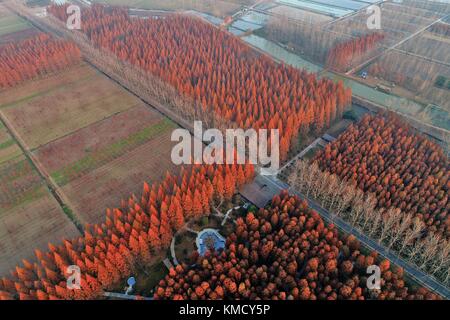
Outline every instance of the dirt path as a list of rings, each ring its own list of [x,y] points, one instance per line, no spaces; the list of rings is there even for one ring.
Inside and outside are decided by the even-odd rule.
[[[6,117],[0,112],[0,120],[3,124],[10,135],[16,142],[22,152],[29,161],[42,180],[45,182],[48,188],[61,207],[63,211],[74,224],[81,233],[83,233],[83,229],[84,221],[79,217],[75,215],[71,209],[73,207],[70,202],[67,198],[62,191],[47,172],[38,160],[31,152],[23,140],[18,133],[10,123],[8,118]]]

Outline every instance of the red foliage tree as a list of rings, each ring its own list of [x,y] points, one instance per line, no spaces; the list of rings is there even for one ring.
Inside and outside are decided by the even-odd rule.
[[[385,37],[384,33],[375,32],[351,39],[347,41],[343,42],[337,44],[329,50],[326,62],[327,67],[340,71],[346,71],[350,67],[352,62],[356,59],[364,55],[369,51],[375,48]]]
[[[224,165],[207,165],[203,166],[191,166],[189,170],[182,169],[179,177],[166,176],[164,180],[151,186],[144,184],[139,205],[134,195],[124,202],[120,209],[107,210],[105,222],[99,225],[86,226],[84,236],[71,240],[66,240],[59,246],[49,244],[49,252],[36,251],[37,262],[32,264],[25,260],[23,266],[18,266],[10,278],[0,279],[0,299],[90,299],[99,297],[105,289],[115,288],[119,282],[134,272],[136,264],[148,264],[156,252],[166,249],[170,243],[173,231],[182,227],[184,222],[193,213],[184,211],[180,201],[188,195],[194,194],[199,201],[193,209],[197,216],[210,214],[209,209],[204,206],[202,192],[207,199],[206,193],[217,196],[217,191],[213,186],[212,180],[220,176],[222,180],[237,182],[237,172],[244,170],[253,172],[248,166],[240,165],[234,170],[230,170]],[[81,290],[71,290],[66,287],[67,265],[78,265],[82,271]],[[170,214],[170,207],[174,208],[174,215]],[[240,181],[244,184],[250,180]],[[228,178],[234,174],[233,179]],[[206,186],[210,186],[209,192]]]
[[[332,143],[327,145],[324,151],[318,154],[315,159],[322,170],[326,170],[351,183],[365,192],[375,194],[377,199],[377,206],[384,208],[398,208],[417,217],[425,223],[429,231],[437,232],[447,238],[450,236],[449,196],[450,178],[450,162],[440,146],[418,133],[391,113],[384,116],[365,116],[357,125],[352,125]]]
[[[342,82],[336,83],[326,78],[319,79],[314,75],[274,61],[256,53],[237,38],[196,18],[183,15],[170,15],[162,19],[132,19],[124,8],[95,5],[82,11],[82,30],[95,46],[112,52],[120,59],[140,68],[161,79],[175,88],[182,94],[197,101],[203,108],[202,112],[213,114],[218,123],[228,122],[242,128],[276,128],[280,130],[280,156],[282,160],[286,159],[291,144],[298,136],[300,130],[307,132],[311,128],[319,131],[341,116],[345,107],[351,103],[351,90],[344,88]],[[66,22],[65,5],[60,6],[54,5],[49,7],[49,13]]]
[[[79,49],[74,43],[62,40],[57,40],[46,34],[42,33],[19,42],[15,42],[0,46],[0,88],[11,87],[28,80],[50,73],[65,69],[81,61],[81,54]]]
[[[295,196],[290,196],[284,191],[279,197],[274,198],[271,208],[259,210],[257,214],[249,213],[245,219],[239,218],[236,224],[236,230],[228,236],[226,248],[222,251],[207,254],[203,257],[198,257],[195,265],[174,269],[161,281],[155,291],[154,299],[282,299],[325,300],[348,299],[356,300],[371,299],[438,299],[439,297],[422,288],[416,290],[405,287],[402,277],[402,270],[394,270],[387,260],[379,262],[382,277],[381,290],[369,290],[366,285],[367,273],[366,264],[358,265],[357,260],[372,258],[377,254],[365,256],[356,248],[360,246],[353,237],[340,236],[333,225],[326,226],[319,215],[308,208],[306,203]],[[279,221],[270,232],[262,230],[265,224],[271,221]],[[245,253],[244,247],[252,250],[253,258]],[[254,221],[259,221],[258,228],[254,228]],[[370,264],[378,264],[371,259]]]

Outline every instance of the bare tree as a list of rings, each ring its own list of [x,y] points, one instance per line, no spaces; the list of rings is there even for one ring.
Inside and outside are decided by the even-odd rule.
[[[386,209],[377,207],[377,201],[373,194],[365,194],[355,186],[333,174],[322,172],[315,162],[311,164],[303,160],[299,160],[293,165],[293,169],[288,178],[291,187],[315,198],[323,207],[328,209],[332,218],[336,215],[345,220],[352,226],[364,232],[371,238],[415,264],[426,272],[437,277],[441,281],[446,284],[450,278],[449,271],[450,258],[449,253],[449,240],[441,238],[434,233],[426,229],[424,222],[397,208]],[[428,232],[422,240],[423,232]]]
[[[381,232],[379,237],[378,239],[380,243],[384,243],[389,237],[391,230],[399,219],[400,211],[399,209],[395,208],[390,208],[385,211],[382,218]]]
[[[420,269],[426,270],[427,265],[436,257],[441,239],[440,239],[439,235],[438,235],[434,233],[428,233],[428,235],[422,240],[423,244],[422,249],[419,253],[417,261],[417,264]]]
[[[399,253],[404,256],[408,256],[408,253],[406,252],[405,251],[408,246],[412,246],[416,240],[420,237],[425,228],[425,224],[418,218],[414,218],[410,228],[406,229],[406,232],[405,232],[398,250]]]
[[[391,230],[390,235],[390,237],[386,245],[388,249],[391,249],[397,242],[398,241],[405,236],[406,231],[410,228],[412,221],[412,215],[410,214],[404,213],[399,210],[398,211],[399,215],[398,219],[396,223]]]

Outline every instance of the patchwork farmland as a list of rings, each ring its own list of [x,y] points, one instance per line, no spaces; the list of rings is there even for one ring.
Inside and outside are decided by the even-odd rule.
[[[30,36],[36,32],[36,30],[32,28],[30,24],[18,16],[8,10],[2,6],[0,6],[0,45],[6,43],[19,40]]]
[[[11,126],[23,142],[26,149],[32,152],[34,160],[65,197],[78,220],[83,223],[96,223],[101,221],[105,208],[117,206],[121,199],[141,189],[143,181],[153,181],[161,178],[174,167],[170,161],[159,161],[170,156],[171,147],[170,134],[176,125],[164,117],[148,108],[138,99],[89,65],[82,63],[67,70],[25,83],[0,92],[0,114]]]
[[[324,74],[331,76],[336,73],[347,78],[346,84],[351,86],[355,96],[374,103],[380,107],[402,113],[416,122],[420,122],[440,131],[439,136],[445,138],[444,130],[449,130],[450,92],[450,67],[449,54],[450,34],[448,20],[450,6],[445,2],[412,0],[398,1],[386,1],[379,4],[381,19],[380,29],[369,30],[367,24],[369,15],[365,7],[345,15],[331,13],[324,7],[320,11],[308,10],[308,6],[320,2],[329,7],[338,2],[343,6],[348,1],[309,1],[287,0],[280,2],[289,4],[289,10],[284,10],[279,1],[271,1],[267,4],[259,6],[258,14],[267,16],[267,23],[261,25],[257,31],[258,35],[294,52],[308,61],[318,65]],[[294,17],[295,10],[307,11],[316,15],[321,12],[321,17]],[[357,4],[353,0],[349,4]],[[288,62],[294,59],[286,58]]]
[[[46,250],[49,242],[59,241],[63,238],[74,238],[81,234],[50,191],[45,181],[38,172],[10,132],[4,122],[0,121],[0,257],[0,276],[6,275],[13,268],[24,259],[33,261],[34,249]],[[38,32],[27,22],[0,5],[0,45],[6,44],[13,41],[19,41],[34,35]],[[12,89],[0,90],[0,94],[3,98],[8,93],[14,93],[0,103],[0,109],[7,104],[9,98],[14,99],[14,94],[19,94]]]
[[[175,168],[170,161],[160,161],[169,157],[171,149],[170,135],[176,124],[146,106],[137,98],[87,64],[82,63],[60,72],[50,74],[0,91],[0,115],[7,125],[1,124],[0,135],[0,214],[2,221],[0,228],[0,275],[5,274],[24,258],[32,260],[34,248],[45,250],[49,242],[58,242],[63,238],[72,238],[80,235],[74,222],[87,223],[97,223],[103,219],[105,208],[120,206],[120,201],[133,193],[139,193],[144,181],[150,182],[158,181]],[[63,199],[64,205],[58,202],[49,190],[48,185],[31,163],[36,165],[41,174],[49,180],[50,184]],[[16,140],[8,133],[7,126],[18,139],[24,150],[30,154],[31,160],[24,154]]]
[[[41,80],[33,81],[0,93],[0,113],[13,125],[25,142],[29,149],[34,149],[49,142],[117,113],[131,108],[137,104],[139,100],[133,99],[117,85],[91,67],[83,64],[62,73],[58,73]]]
[[[0,215],[1,219],[0,230],[0,254],[2,258],[0,262],[0,275],[6,275],[8,271],[24,259],[31,259],[35,249],[45,250],[49,242],[59,241],[63,238],[70,238],[79,236],[79,232],[75,226],[65,214],[60,206],[48,189],[44,181],[36,171],[2,122],[0,122]]]
[[[112,116],[45,145],[34,151],[36,157],[57,184],[71,201],[74,211],[85,221],[91,223],[100,222],[104,216],[104,208],[118,206],[121,199],[132,193],[138,194],[142,186],[143,181],[157,181],[164,177],[165,173],[175,167],[169,159],[172,146],[170,135],[175,124],[141,104],[127,111]]]
[[[376,84],[380,81],[372,77],[377,77],[384,80],[384,85],[391,86],[392,83],[400,87],[394,90],[423,102],[428,101],[444,107],[448,111],[450,107],[447,89],[434,86],[439,75],[446,78],[450,77],[450,62],[449,58],[450,38],[445,32],[449,25],[439,20],[450,13],[450,7],[436,1],[427,3],[411,0],[400,3],[384,3],[381,7],[382,24],[381,29],[384,35],[381,45],[368,53],[360,63],[378,55],[380,56],[367,66],[354,64],[353,74],[357,76],[363,69],[368,71],[370,83]],[[352,37],[367,33],[367,16],[365,12],[361,12],[355,16],[330,24],[329,31]]]

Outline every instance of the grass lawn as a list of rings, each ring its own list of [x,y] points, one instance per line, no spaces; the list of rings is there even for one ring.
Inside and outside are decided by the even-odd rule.
[[[181,262],[190,263],[190,257],[193,251],[197,250],[195,243],[196,236],[197,235],[193,233],[188,231],[185,231],[177,236],[176,240],[175,249],[175,253],[178,260],[181,264]]]
[[[168,271],[167,269],[161,260],[149,266],[143,271],[138,271],[138,275],[136,277],[136,283],[133,294],[140,295],[147,297],[151,297],[153,294],[153,290],[160,280],[164,278]]]

